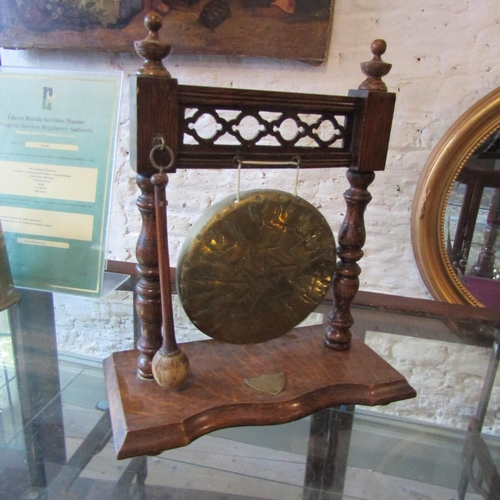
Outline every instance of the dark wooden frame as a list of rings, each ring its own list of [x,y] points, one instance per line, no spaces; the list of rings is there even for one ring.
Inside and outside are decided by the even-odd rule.
[[[143,28],[142,20],[147,12],[157,11],[163,18],[170,38],[176,40],[176,54],[199,54],[294,59],[318,64],[326,60],[331,37],[334,9],[334,0],[322,0],[315,2],[303,2],[303,8],[280,17],[257,14],[247,0],[234,0],[226,4],[231,11],[230,18],[219,17],[220,25],[215,27],[208,26],[202,22],[202,12],[209,0],[141,0],[122,2],[111,15],[116,14],[117,18],[114,23],[109,17],[103,21],[100,2],[75,5],[70,2],[26,0],[20,6],[17,0],[0,0],[0,47],[17,49],[40,48],[133,52],[133,42],[142,36]],[[259,11],[274,11],[276,8],[266,8]]]
[[[137,351],[115,353],[104,363],[116,447],[119,458],[155,453],[185,444],[210,431],[234,425],[261,425],[287,422],[338,404],[383,404],[415,396],[415,392],[403,377],[360,341],[352,338],[350,329],[353,323],[350,307],[359,287],[360,261],[365,240],[364,211],[371,198],[368,188],[378,171],[384,170],[396,96],[389,92],[381,79],[391,67],[380,59],[386,48],[385,42],[378,40],[372,44],[373,61],[361,64],[367,79],[347,96],[328,96],[186,86],[178,84],[163,66],[162,59],[170,53],[170,47],[159,40],[160,18],[151,14],[145,19],[150,34],[136,45],[137,52],[147,61],[132,79],[131,146],[131,163],[135,169],[141,194],[137,202],[143,222],[137,245],[136,311],[142,327],[142,334],[137,344],[138,362],[134,368]],[[235,155],[250,161],[289,160],[291,156],[299,156],[302,168],[346,168],[350,187],[344,194],[347,206],[345,218],[339,232],[337,254],[339,258],[333,282],[334,305],[326,325],[298,329],[266,343],[240,346],[213,341],[184,343],[182,349],[192,361],[191,374],[183,388],[168,390],[147,381],[153,379],[152,357],[162,348],[162,315],[154,190],[151,178],[157,171],[152,164],[167,165],[173,160],[167,171],[173,176],[176,168],[232,168]],[[291,118],[314,145],[302,146],[296,140],[283,138],[275,127],[261,123],[265,133],[274,137],[278,145],[261,145],[257,140],[245,139],[218,114],[217,110],[234,110],[258,120],[262,111],[279,113],[281,117]],[[186,108],[196,109],[217,119],[222,130],[239,140],[237,145],[217,144],[217,138],[205,139],[195,136],[197,144],[183,140],[192,130]],[[278,396],[255,394],[241,383],[251,365],[255,376],[264,373],[278,373],[285,365],[287,373],[287,389]],[[318,114],[332,124],[339,139],[321,140],[301,121],[300,114]],[[164,338],[176,336],[166,321]],[[169,145],[165,152],[160,144]]]
[[[357,262],[362,256],[365,237],[363,214],[372,197],[367,188],[374,179],[375,171],[384,170],[395,102],[395,94],[389,93],[380,76],[389,72],[390,65],[382,61],[380,56],[385,52],[385,42],[375,41],[372,47],[374,59],[363,66],[367,79],[347,96],[310,95],[305,94],[187,86],[179,85],[162,64],[161,59],[170,52],[170,47],[159,41],[158,31],[162,25],[158,17],[152,16],[147,25],[150,33],[146,39],[137,43],[138,53],[147,60],[144,65],[132,79],[131,164],[137,173],[137,181],[142,193],[137,201],[144,222],[137,246],[138,273],[141,278],[137,286],[137,308],[144,332],[137,346],[141,353],[138,372],[141,377],[152,378],[151,359],[162,344],[161,328],[160,291],[154,205],[154,191],[150,179],[157,171],[151,163],[150,153],[159,138],[171,148],[176,160],[169,173],[175,172],[175,168],[228,168],[235,167],[232,161],[235,156],[244,156],[245,160],[272,161],[288,159],[294,156],[301,157],[301,168],[326,168],[343,167],[348,169],[347,177],[351,187],[344,194],[347,205],[346,215],[339,234],[337,254],[340,258],[334,280],[335,307],[330,316],[325,342],[329,347],[339,350],[349,349],[352,321],[350,305],[358,289],[360,269]],[[340,148],[319,142],[318,147],[301,147],[279,138],[280,146],[261,145],[240,138],[240,144],[235,146],[217,145],[215,140],[202,140],[196,145],[184,143],[184,134],[189,131],[184,111],[189,108],[195,108],[216,117],[216,110],[239,110],[242,116],[258,117],[259,111],[278,112],[283,116],[297,120],[299,114],[315,113],[329,118],[337,116],[344,117],[344,125],[340,133],[342,141]],[[158,164],[167,164],[168,158],[157,157]]]

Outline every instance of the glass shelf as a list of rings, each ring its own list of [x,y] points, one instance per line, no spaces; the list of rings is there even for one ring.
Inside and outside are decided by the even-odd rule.
[[[416,399],[376,408],[340,406],[285,425],[231,428],[211,433],[186,446],[154,456],[116,461],[101,359],[76,352],[58,350],[53,297],[47,292],[25,291],[21,303],[6,312],[0,321],[0,497],[12,499],[36,498],[121,499],[287,499],[436,499],[465,498],[475,500],[483,497],[470,486],[476,479],[464,474],[467,458],[474,461],[470,468],[477,479],[480,462],[487,481],[494,481],[500,464],[500,386],[494,383],[498,358],[496,320],[469,306],[454,306],[437,315],[434,303],[407,299],[408,307],[391,307],[391,297],[362,293],[386,304],[382,309],[362,300],[354,308],[355,326],[352,330],[407,377],[419,395]],[[480,434],[466,430],[485,412],[484,432]],[[68,317],[79,315],[78,298],[66,312]],[[132,299],[120,307],[129,308],[130,325],[133,321]],[[491,395],[485,399],[484,386],[493,380]],[[315,317],[319,322],[329,306],[322,306]],[[101,333],[97,321],[95,335],[97,342]],[[453,316],[454,307],[466,312]],[[468,486],[466,497],[457,493]]]

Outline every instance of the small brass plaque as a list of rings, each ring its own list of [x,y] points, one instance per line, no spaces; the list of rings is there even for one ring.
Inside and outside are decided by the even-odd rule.
[[[286,376],[284,372],[281,372],[276,374],[264,374],[257,377],[249,378],[244,379],[245,383],[254,389],[268,394],[276,395],[282,392],[286,385]]]

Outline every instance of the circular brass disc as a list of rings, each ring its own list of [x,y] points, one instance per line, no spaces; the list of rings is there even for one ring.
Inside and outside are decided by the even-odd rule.
[[[232,196],[212,206],[192,227],[182,247],[177,269],[177,286],[181,302],[188,316],[197,328],[212,338],[238,344],[257,343],[281,336],[306,318],[322,301],[330,285],[335,268],[335,242],[331,229],[321,213],[309,203],[288,193],[274,190],[254,190],[241,193],[239,202]]]

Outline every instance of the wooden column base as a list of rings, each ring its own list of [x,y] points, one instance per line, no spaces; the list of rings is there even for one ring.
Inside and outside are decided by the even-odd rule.
[[[345,404],[378,405],[415,397],[416,393],[404,377],[355,336],[350,351],[336,351],[326,348],[323,343],[324,324],[310,327],[296,328],[284,336],[264,343],[241,346],[210,340],[182,344],[182,348],[191,361],[192,373],[184,386],[175,390],[164,389],[154,382],[139,379],[136,374],[135,362],[137,351],[116,352],[104,361],[104,366],[116,452],[119,459],[142,455],[155,455],[165,450],[187,445],[195,439],[214,430],[233,426],[279,424],[293,421],[334,405]],[[243,379],[284,371],[287,385],[279,395],[272,395],[257,391],[246,384]]]

